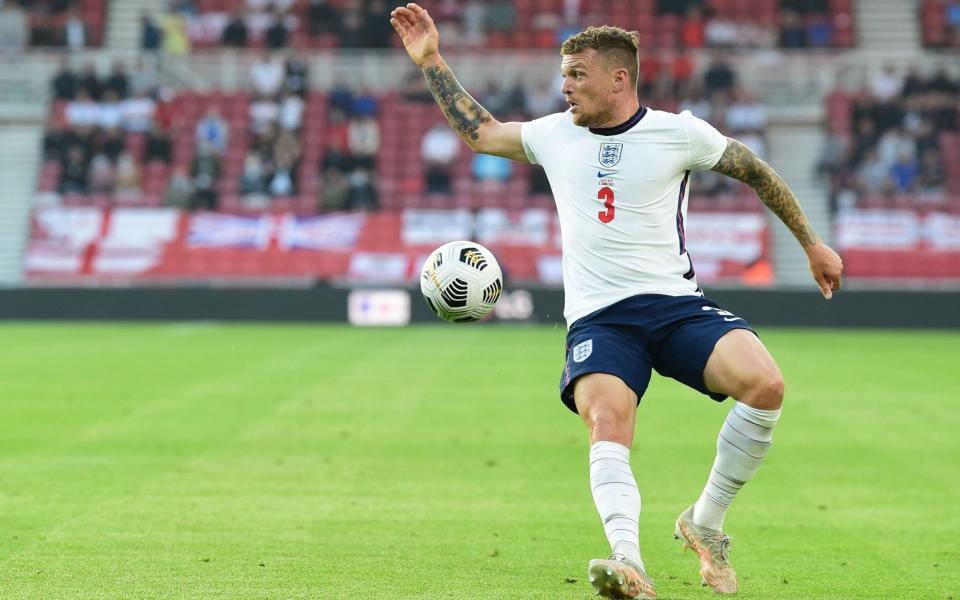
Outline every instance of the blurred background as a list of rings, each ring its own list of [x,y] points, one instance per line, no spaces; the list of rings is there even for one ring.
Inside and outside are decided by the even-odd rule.
[[[64,317],[321,319],[386,324],[429,318],[416,293],[420,266],[431,249],[452,239],[473,239],[491,247],[504,267],[508,287],[494,318],[554,322],[561,317],[559,232],[549,187],[541,168],[474,154],[452,133],[388,23],[392,3],[379,0],[1,0],[0,22],[0,317]],[[955,305],[960,277],[960,0],[423,0],[441,31],[441,51],[467,89],[499,120],[527,120],[566,109],[559,91],[559,46],[567,36],[591,24],[612,24],[640,32],[640,95],[643,105],[669,111],[688,110],[751,147],[774,166],[794,189],[814,225],[844,258],[849,296],[877,300],[818,318],[836,324],[932,324],[958,318],[921,307]],[[751,320],[780,322],[769,303],[816,297],[803,254],[791,236],[744,185],[707,172],[694,176],[688,219],[689,245],[699,278],[710,294],[766,304]],[[811,323],[800,303],[790,318]]]

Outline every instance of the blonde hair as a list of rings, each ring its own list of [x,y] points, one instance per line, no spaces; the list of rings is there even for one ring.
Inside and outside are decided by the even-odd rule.
[[[594,49],[608,65],[626,68],[634,86],[638,80],[639,64],[638,53],[639,37],[636,31],[627,31],[621,28],[613,26],[593,26],[570,37],[562,44],[561,51],[562,55],[578,54],[588,49]]]

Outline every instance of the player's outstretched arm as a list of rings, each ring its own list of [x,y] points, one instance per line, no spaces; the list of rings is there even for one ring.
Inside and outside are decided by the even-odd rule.
[[[391,12],[391,24],[401,38],[410,57],[421,70],[435,99],[451,126],[471,149],[477,152],[495,155],[526,162],[527,158],[521,142],[520,123],[500,123],[471,96],[465,91],[439,53],[439,33],[428,12],[417,4],[410,3]]]
[[[795,236],[807,254],[810,270],[824,297],[830,300],[833,291],[840,288],[842,268],[842,260],[829,246],[825,245],[809,222],[796,197],[781,177],[765,162],[746,146],[729,137],[725,151],[713,170],[748,184],[769,209],[776,214]]]

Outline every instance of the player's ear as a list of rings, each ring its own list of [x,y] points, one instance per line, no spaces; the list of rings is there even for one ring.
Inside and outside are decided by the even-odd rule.
[[[625,86],[629,85],[629,80],[630,80],[628,71],[624,68],[618,68],[614,70],[613,89],[616,92],[620,92]]]

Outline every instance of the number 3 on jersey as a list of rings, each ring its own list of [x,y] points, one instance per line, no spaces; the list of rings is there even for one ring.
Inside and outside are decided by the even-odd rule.
[[[614,191],[609,187],[604,186],[598,192],[598,199],[604,201],[604,206],[606,210],[598,212],[598,217],[601,222],[606,224],[612,221],[615,215],[614,198]]]

